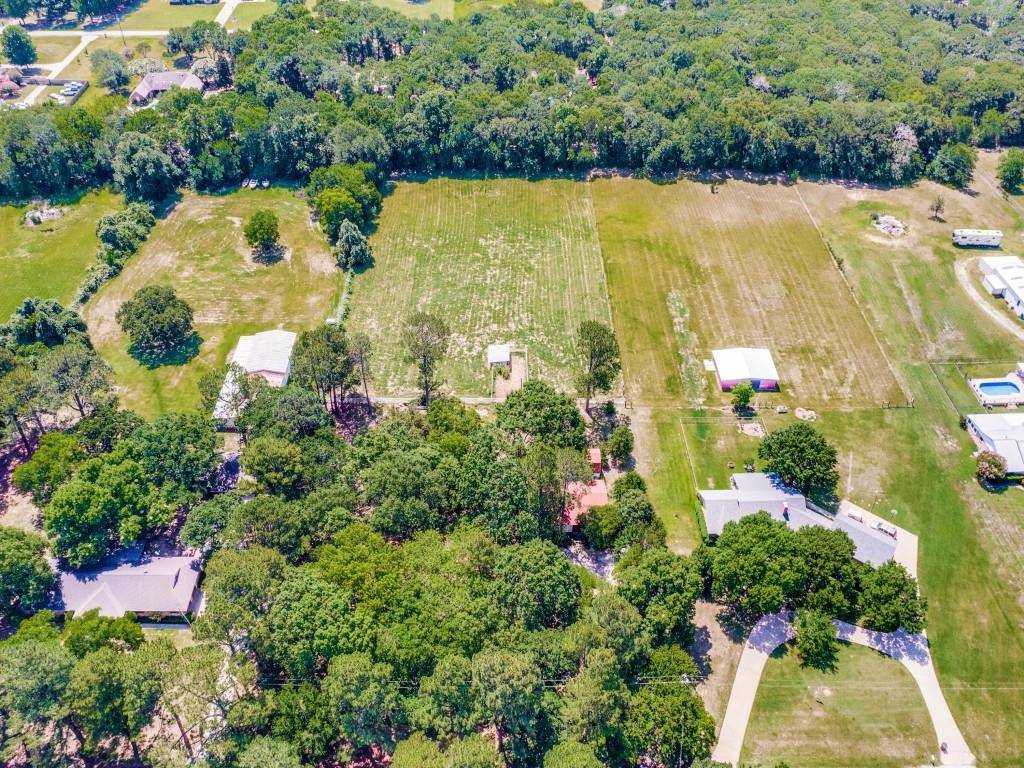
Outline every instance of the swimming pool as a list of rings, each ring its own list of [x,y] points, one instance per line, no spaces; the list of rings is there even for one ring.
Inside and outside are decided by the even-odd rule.
[[[994,396],[1010,396],[1020,394],[1021,388],[1015,383],[1008,380],[996,380],[994,381],[986,381],[978,383],[978,387],[984,395]]]

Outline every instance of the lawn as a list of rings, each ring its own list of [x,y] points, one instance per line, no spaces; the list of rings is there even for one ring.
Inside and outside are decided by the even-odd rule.
[[[53,64],[61,61],[79,44],[80,39],[76,37],[60,36],[36,36],[31,39],[36,48],[37,60],[40,64]]]
[[[406,317],[420,309],[440,314],[452,329],[452,342],[442,373],[448,390],[463,395],[488,395],[489,384],[484,352],[489,343],[512,342],[528,349],[529,375],[563,389],[571,389],[574,341],[578,323],[587,318],[609,321],[609,308],[588,185],[562,180],[531,181],[434,179],[423,183],[401,182],[386,199],[377,231],[371,239],[376,265],[355,279],[348,326],[368,332],[375,345],[373,389],[379,394],[408,394],[415,391],[414,370],[405,360],[401,336]]]
[[[298,331],[315,326],[331,313],[340,293],[341,279],[321,231],[310,222],[307,206],[287,188],[264,190],[240,190],[221,196],[186,194],[170,214],[158,223],[140,253],[131,259],[124,271],[86,306],[85,315],[94,344],[112,366],[124,404],[147,416],[194,407],[198,402],[197,382],[203,373],[224,362],[240,335],[277,327]],[[194,309],[196,330],[203,340],[198,356],[184,365],[146,368],[128,354],[128,342],[114,318],[120,305],[143,286],[168,283]],[[241,231],[244,221],[258,208],[272,209],[279,218],[282,243],[288,251],[282,261],[269,265],[254,263]]]
[[[661,185],[642,180],[604,179],[593,183],[594,202],[617,332],[623,352],[627,396],[642,404],[727,402],[701,364],[716,346],[764,346],[770,348],[780,372],[782,391],[774,400],[805,406],[854,407],[903,400],[903,394],[886,359],[793,187],[767,181],[761,184],[734,180],[715,185],[686,181]]]
[[[866,647],[842,644],[835,673],[802,668],[794,650],[783,647],[766,665],[747,730],[742,759],[766,765],[782,760],[794,768],[861,767],[924,765],[938,752],[931,723],[917,684],[898,662]]]
[[[172,28],[187,26],[196,21],[203,20],[214,20],[221,8],[220,4],[171,5],[169,0],[145,0],[126,16],[122,20],[120,26],[127,30],[168,30]]]
[[[272,0],[243,2],[237,6],[233,14],[228,20],[225,26],[229,30],[243,29],[248,30],[256,20],[272,13],[278,8],[278,3]]]
[[[27,206],[0,206],[0,275],[0,321],[4,321],[25,297],[55,298],[66,303],[73,299],[77,287],[89,265],[95,260],[98,243],[95,233],[96,219],[116,210],[121,202],[119,196],[105,190],[88,193],[75,202],[59,203],[67,211],[62,218],[32,227],[23,224]]]
[[[60,73],[61,79],[91,79],[92,73],[90,55],[100,50],[108,50],[123,54],[127,51],[133,57],[142,57],[142,53],[151,58],[162,59],[169,68],[173,67],[173,58],[167,56],[166,50],[159,37],[147,38],[129,37],[122,39],[115,31],[93,41]],[[92,84],[86,93],[92,91],[98,93],[107,91]],[[130,90],[135,81],[125,89]],[[148,51],[143,46],[148,46]]]
[[[629,413],[636,440],[635,456],[639,470],[647,483],[649,495],[659,517],[665,525],[668,546],[675,551],[685,553],[693,551],[701,542],[701,535],[696,516],[696,497],[690,458],[687,453],[687,446],[683,439],[683,410],[664,408],[634,408]]]
[[[410,0],[373,0],[373,4],[383,7],[414,18],[428,18],[432,15],[436,15],[442,18],[450,19],[455,15],[456,0],[424,0],[420,2],[414,2]]]

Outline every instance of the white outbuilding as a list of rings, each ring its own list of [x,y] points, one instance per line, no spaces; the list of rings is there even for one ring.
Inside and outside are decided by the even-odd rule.
[[[512,345],[507,343],[501,344],[490,344],[487,348],[487,362],[489,367],[504,365],[505,366],[510,366],[512,361]]]
[[[770,351],[763,348],[726,348],[712,351],[712,357],[717,379],[722,390],[727,391],[744,382],[750,383],[755,390],[762,391],[778,389],[779,376]]]
[[[988,256],[979,259],[979,268],[981,272],[983,286],[991,295],[1003,299],[1012,312],[1019,317],[1024,318],[1024,262],[1016,256]]]
[[[239,367],[247,373],[260,375],[270,386],[282,387],[287,384],[290,374],[290,366],[292,351],[297,337],[294,332],[276,329],[240,337],[234,350],[228,358],[228,362]],[[234,370],[229,370],[219,394],[212,417],[230,427],[239,412],[238,394],[239,390]]]

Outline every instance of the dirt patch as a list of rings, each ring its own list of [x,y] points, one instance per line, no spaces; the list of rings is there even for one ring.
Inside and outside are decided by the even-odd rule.
[[[798,407],[794,410],[794,414],[797,419],[807,421],[813,421],[817,419],[817,414],[814,410]]]
[[[901,237],[907,232],[907,227],[905,223],[895,217],[888,215],[881,215],[873,220],[873,226],[879,231],[893,238]]]
[[[702,600],[696,603],[694,622],[696,628],[695,639],[688,649],[696,662],[703,678],[696,688],[707,709],[713,715],[719,729],[725,712],[743,647],[742,638],[735,635],[719,618],[725,609],[720,605]]]
[[[763,438],[766,433],[764,426],[759,422],[745,422],[740,425],[739,428],[740,433],[755,438]]]

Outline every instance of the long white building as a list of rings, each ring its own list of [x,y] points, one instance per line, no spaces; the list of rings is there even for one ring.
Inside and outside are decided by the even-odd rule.
[[[982,284],[991,295],[1004,299],[1011,310],[1019,317],[1024,319],[1024,263],[1016,256],[988,256],[980,259],[979,267],[983,276]]]
[[[1011,411],[1004,413],[990,413],[967,415],[967,429],[979,447],[998,454],[1006,460],[1008,474],[1024,474],[1024,413]]]

